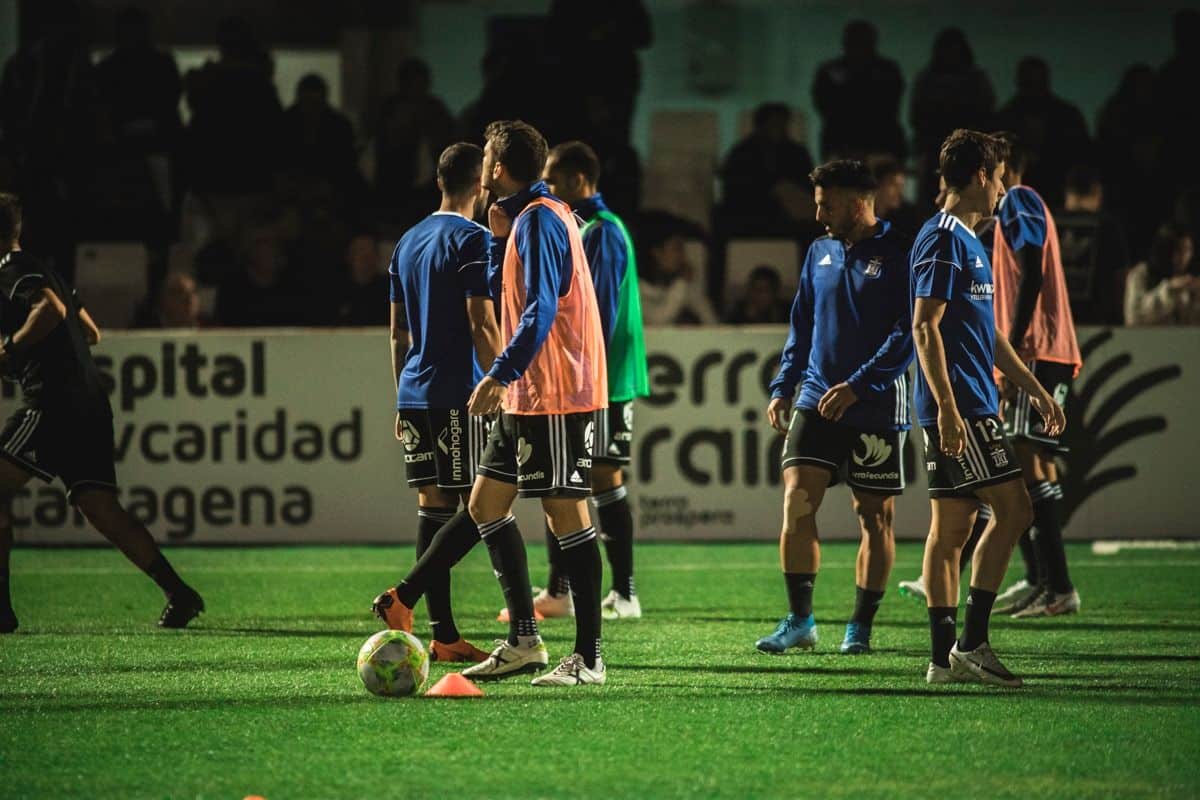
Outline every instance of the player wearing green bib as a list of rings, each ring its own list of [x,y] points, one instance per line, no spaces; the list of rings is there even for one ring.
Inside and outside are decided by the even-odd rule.
[[[612,575],[611,589],[601,605],[605,619],[639,618],[642,613],[633,580],[633,518],[621,469],[631,461],[634,400],[650,393],[633,241],[621,220],[608,209],[597,189],[601,163],[593,150],[585,143],[572,140],[552,149],[543,176],[552,193],[569,204],[584,223],[581,233],[596,293],[606,347],[610,408],[597,411],[588,433],[592,454],[591,486]],[[542,617],[569,616],[574,613],[569,584],[556,539],[547,535],[551,571],[547,587],[535,597],[535,609]]]

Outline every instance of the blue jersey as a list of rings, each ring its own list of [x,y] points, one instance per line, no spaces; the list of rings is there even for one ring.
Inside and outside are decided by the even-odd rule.
[[[1014,253],[1030,246],[1040,249],[1045,246],[1047,238],[1047,219],[1045,205],[1039,196],[1032,190],[1027,187],[1018,185],[1008,189],[1001,200],[997,214],[997,218],[1005,239]]]
[[[916,238],[911,255],[913,304],[919,298],[938,298],[948,302],[939,328],[943,343],[948,372],[958,412],[964,418],[998,414],[998,395],[993,373],[995,358],[995,326],[993,306],[994,285],[989,254],[973,232],[958,217],[940,211],[924,225]],[[915,400],[919,424],[923,426],[937,425],[938,407],[922,371],[918,370]]]
[[[618,314],[620,289],[628,267],[628,247],[624,234],[618,226],[604,220],[599,220],[585,229],[582,240],[593,280],[605,343],[609,345]],[[609,210],[598,192],[591,197],[581,201],[573,210],[586,221],[594,219],[599,212]]]
[[[816,410],[823,395],[832,387],[846,381],[859,399],[846,410],[840,422],[857,429],[871,431],[902,430],[910,427],[907,370],[913,355],[908,297],[910,241],[881,220],[879,233],[847,248],[843,241],[828,236],[817,240],[809,247],[791,314],[791,330],[781,358],[780,372],[770,385],[773,397],[791,399],[799,382],[798,408]]]
[[[395,249],[389,268],[389,290],[391,303],[403,303],[411,340],[397,390],[397,407],[402,409],[463,408],[482,376],[482,371],[477,363],[466,307],[466,297],[490,297],[487,276],[491,235],[485,228],[453,212],[436,212],[406,232]]]

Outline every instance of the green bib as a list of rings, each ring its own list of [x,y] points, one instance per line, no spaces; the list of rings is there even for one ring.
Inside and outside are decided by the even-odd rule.
[[[649,395],[649,380],[643,330],[643,324],[634,247],[628,231],[621,220],[609,211],[601,209],[582,229],[581,236],[602,220],[616,226],[623,236],[627,254],[627,268],[619,287],[617,314],[611,331],[607,349],[608,394],[610,403],[624,402]]]

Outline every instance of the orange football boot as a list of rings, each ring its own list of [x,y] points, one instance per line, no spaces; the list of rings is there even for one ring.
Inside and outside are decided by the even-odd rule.
[[[410,633],[413,631],[413,609],[407,606],[399,599],[394,587],[373,600],[372,612],[392,630],[399,630]]]
[[[456,662],[479,663],[487,659],[490,654],[476,647],[465,639],[460,637],[455,643],[446,644],[433,639],[430,649],[430,660],[438,662]]]

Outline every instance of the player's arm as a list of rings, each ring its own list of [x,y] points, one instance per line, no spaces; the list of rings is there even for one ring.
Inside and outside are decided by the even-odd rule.
[[[90,346],[94,346],[100,343],[102,336],[97,324],[84,307],[80,306],[78,314],[79,320],[83,328],[86,340]]]
[[[1024,364],[1010,343],[997,330],[995,353],[995,365],[1004,375],[1009,380],[1027,392],[1034,407],[1044,419],[1047,435],[1058,436],[1065,428],[1065,415],[1062,408],[1057,404],[1042,385]]]
[[[939,297],[919,297],[915,300],[913,316],[913,339],[916,352],[926,380],[938,406],[938,428],[942,453],[953,456],[961,455],[965,446],[965,425],[959,413],[953,393],[944,346],[939,327],[947,305],[947,300]]]
[[[564,268],[569,265],[570,244],[563,223],[548,210],[538,209],[525,217],[520,228],[511,232],[524,269],[525,306],[511,339],[506,345],[472,395],[469,410],[473,415],[490,414],[499,410],[505,387],[521,377],[545,342],[557,313]]]
[[[1043,253],[1046,243],[1048,222],[1039,200],[1033,194],[1018,187],[1013,189],[1000,209],[999,220],[1003,233],[1014,254],[1019,266],[1018,290],[1015,309],[1008,340],[1015,348],[1020,346],[1033,317],[1044,281],[1043,268]]]
[[[0,365],[14,359],[19,359],[32,347],[47,337],[66,317],[65,305],[51,289],[43,286],[29,297],[30,310],[23,326],[0,343]]]
[[[478,363],[484,367],[494,363],[503,346],[499,325],[496,319],[494,303],[489,296],[473,296],[467,298],[466,303],[470,332],[474,346]]]
[[[469,330],[475,350],[477,361],[482,370],[487,370],[492,366],[503,347],[502,337],[497,316],[496,306],[489,283],[493,256],[492,236],[486,230],[478,229],[470,233],[461,243],[458,250],[460,263],[457,274],[465,296]]]
[[[618,311],[620,286],[627,268],[627,253],[623,236],[616,226],[604,221],[592,226],[583,238],[583,245],[595,290],[605,344],[610,342]]]
[[[776,431],[786,432],[790,419],[791,407],[797,387],[803,379],[811,349],[813,321],[812,297],[807,289],[810,259],[806,259],[797,293],[792,305],[789,334],[782,352],[779,371],[769,386],[772,398],[767,409],[767,420]]]

